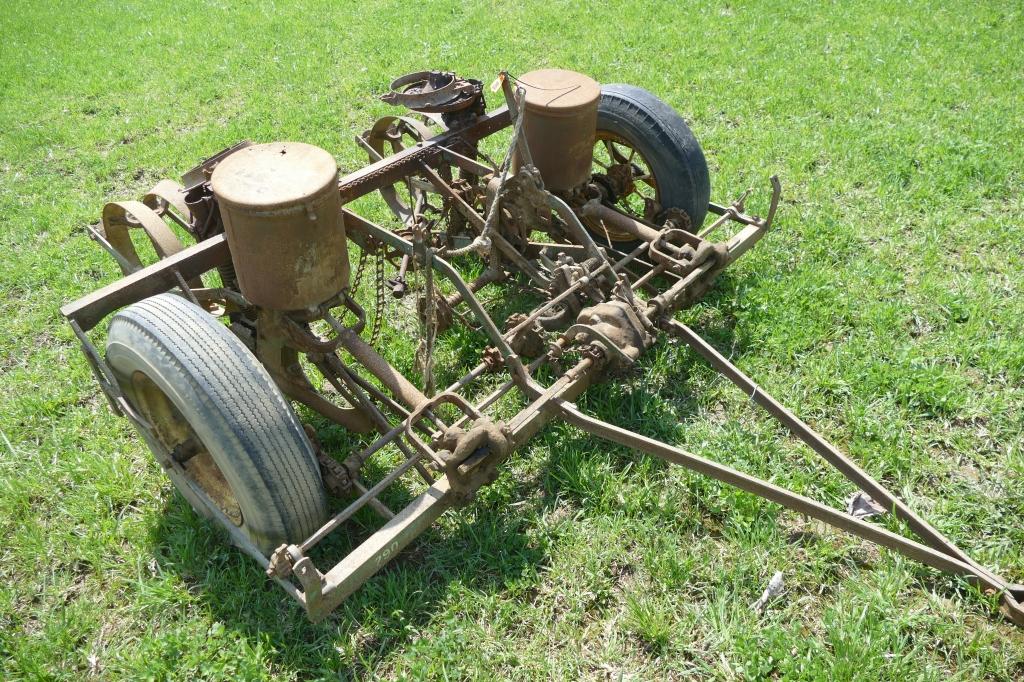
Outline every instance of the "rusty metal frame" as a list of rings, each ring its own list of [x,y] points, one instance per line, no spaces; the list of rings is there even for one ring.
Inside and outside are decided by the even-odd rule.
[[[321,620],[447,510],[465,502],[468,494],[445,475],[435,477],[427,468],[446,462],[436,445],[448,429],[487,421],[486,413],[504,395],[517,390],[529,403],[500,428],[508,448],[483,452],[461,467],[496,467],[552,419],[561,419],[592,435],[683,466],[829,524],[945,572],[958,575],[998,598],[1003,614],[1024,627],[1024,586],[1011,584],[979,564],[737,368],[692,329],[674,320],[673,313],[700,298],[720,271],[743,255],[770,230],[782,192],[778,180],[773,176],[770,207],[765,219],[745,213],[744,196],[727,206],[712,203],[708,209],[719,217],[697,235],[647,222],[595,201],[575,208],[551,193],[547,200],[577,242],[572,245],[530,244],[538,259],[553,248],[580,254],[597,264],[503,333],[475,294],[480,287],[503,278],[489,271],[475,283],[467,283],[446,259],[430,252],[428,266],[456,289],[450,305],[465,305],[491,344],[493,353],[436,398],[428,398],[361,339],[358,330],[344,327],[325,310],[319,312],[337,335],[331,342],[318,338],[290,320],[261,310],[261,323],[280,332],[288,345],[307,354],[326,379],[365,415],[365,425],[378,429],[380,437],[345,460],[355,498],[311,536],[266,556],[233,525],[197,485],[192,490],[241,549],[251,556],[303,606],[312,620]],[[582,413],[572,402],[614,365],[628,364],[643,348],[630,347],[616,332],[632,332],[641,346],[651,345],[657,330],[678,338],[875,501],[907,525],[924,543],[915,541],[758,478]],[[227,239],[220,234],[188,247],[62,307],[112,408],[128,417],[145,434],[152,429],[122,396],[109,368],[86,334],[115,310],[173,288],[198,302],[193,285],[202,274],[232,263]],[[446,164],[476,175],[491,170],[472,157],[475,143],[513,123],[509,107],[502,107],[455,131],[447,132],[381,159],[340,179],[338,188],[343,204],[419,174],[460,211],[473,211],[434,169]],[[519,334],[535,325],[545,312],[599,284],[641,327],[610,330],[581,320],[567,328],[543,355],[526,364],[512,348]],[[366,505],[385,518],[381,526],[338,563],[322,573],[308,555],[309,550]],[[344,222],[349,238],[365,247],[374,244],[415,259],[421,246],[344,208]],[[627,254],[596,246],[579,217],[610,221],[642,242]],[[427,488],[396,513],[378,500],[381,493],[409,472],[417,472]],[[354,474],[362,463],[392,444],[404,459],[373,486],[365,484]],[[492,370],[507,373],[509,379],[475,403],[458,394]],[[581,357],[546,386],[533,377],[540,365],[559,363],[569,351]],[[316,402],[319,396],[299,380],[290,394],[338,422],[354,424]],[[440,399],[458,404],[464,416],[449,426],[434,413]],[[334,353],[344,347],[386,390],[363,379]],[[512,267],[538,278],[527,258],[518,252],[509,258]],[[726,241],[711,243],[706,237],[731,222],[738,228]],[[497,234],[496,248],[506,254],[512,246]],[[98,235],[101,245],[116,256],[117,250]],[[272,371],[275,360],[260,356]],[[665,283],[660,289],[652,284],[659,276]],[[282,369],[274,377],[282,383]]]

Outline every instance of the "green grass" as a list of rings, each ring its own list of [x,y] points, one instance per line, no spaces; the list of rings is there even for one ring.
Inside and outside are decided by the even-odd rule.
[[[299,139],[330,148],[347,171],[364,162],[351,138],[390,109],[374,99],[397,74],[440,66],[489,81],[498,70],[561,66],[654,90],[690,120],[709,157],[715,200],[726,201],[777,172],[786,189],[777,229],[725,276],[704,303],[683,315],[750,374],[831,437],[980,561],[1024,583],[1024,295],[1024,167],[1022,11],[1018,3],[744,1],[695,3],[461,2],[57,2],[16,0],[0,13],[0,432],[0,675],[6,679],[497,678],[1020,679],[1024,674],[1024,635],[960,582],[728,488],[555,426],[536,439],[469,508],[442,521],[321,625],[310,625],[284,594],[185,505],[124,421],[112,417],[57,307],[116,278],[116,267],[83,233],[107,200],[137,198],[161,177],[175,177],[201,157],[240,139]],[[852,490],[682,347],[663,342],[628,376],[593,389],[581,403],[587,410],[837,505]],[[776,570],[785,572],[786,593],[758,616],[749,609]],[[764,211],[763,191],[750,206]]]

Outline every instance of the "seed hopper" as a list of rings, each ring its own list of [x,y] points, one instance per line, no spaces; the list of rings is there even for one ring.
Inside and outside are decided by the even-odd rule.
[[[91,235],[119,264],[124,277],[62,308],[113,410],[132,422],[176,487],[198,512],[215,522],[316,620],[322,619],[448,510],[467,504],[546,423],[558,419],[597,437],[697,471],[964,579],[996,599],[1007,618],[1024,625],[1024,590],[984,568],[759,386],[674,314],[701,299],[720,273],[769,233],[780,201],[780,183],[771,177],[765,217],[747,214],[743,196],[730,204],[712,203],[706,159],[688,126],[669,105],[637,86],[601,85],[579,73],[547,68],[515,78],[503,71],[486,94],[483,83],[445,72],[418,72],[395,80],[382,99],[403,111],[380,119],[356,140],[370,159],[365,167],[340,176],[333,154],[301,142],[240,143],[205,160],[176,182],[163,180],[140,200],[108,203]],[[916,540],[700,456],[586,414],[574,402],[589,386],[629,367],[665,335],[682,341],[913,533]],[[437,367],[437,344],[447,336],[463,344],[473,369],[453,380],[450,367]],[[416,346],[415,361],[397,361],[382,339],[398,336]],[[371,221],[352,208],[374,200],[382,217]],[[103,353],[88,336],[101,322],[107,328]],[[402,328],[395,309],[416,322]],[[503,103],[488,111],[484,94]]]

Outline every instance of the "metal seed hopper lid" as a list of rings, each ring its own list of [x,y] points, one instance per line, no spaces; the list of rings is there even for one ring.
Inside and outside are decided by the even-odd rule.
[[[218,200],[232,205],[266,211],[313,203],[328,190],[336,192],[337,164],[332,155],[319,147],[301,142],[276,142],[249,146],[234,152],[217,165],[211,177],[211,187]]]
[[[527,73],[516,79],[517,84],[525,89],[526,95],[526,106],[531,109],[542,109],[555,113],[569,113],[583,107],[591,106],[600,96],[600,84],[588,76],[572,71],[560,69],[541,69]]]
[[[407,74],[396,79],[391,83],[389,91],[379,98],[386,103],[405,107],[415,111],[430,113],[454,112],[469,108],[481,96],[482,86],[479,80],[461,78],[452,72],[432,71],[422,71]]]

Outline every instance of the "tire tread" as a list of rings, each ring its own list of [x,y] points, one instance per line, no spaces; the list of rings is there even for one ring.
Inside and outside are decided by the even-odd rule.
[[[627,84],[602,85],[598,111],[598,129],[613,132],[633,143],[649,162],[658,181],[663,208],[680,208],[688,214],[696,231],[705,218],[710,197],[710,180],[706,160],[700,145],[687,124],[673,108],[647,90]]]
[[[207,421],[208,427],[221,433],[217,444],[204,443],[228,478],[242,481],[244,490],[235,492],[248,526],[260,536],[253,539],[263,545],[302,539],[317,529],[326,515],[326,502],[315,454],[291,408],[265,369],[239,340],[205,311],[175,294],[164,293],[121,310],[112,320],[108,337],[108,353],[112,343],[130,344],[135,352],[154,359],[177,375],[164,378],[201,402],[197,408]]]

